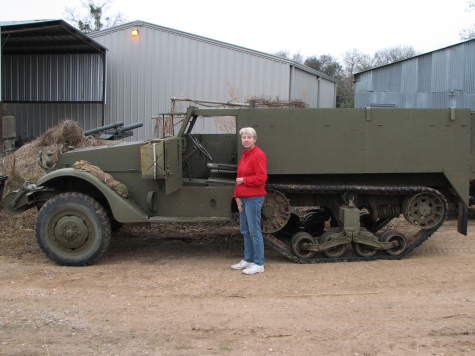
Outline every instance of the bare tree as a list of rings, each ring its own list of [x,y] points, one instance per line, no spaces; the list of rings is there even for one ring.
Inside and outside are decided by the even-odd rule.
[[[90,0],[87,2],[82,2],[82,11],[76,9],[68,8],[65,11],[66,15],[66,19],[81,31],[87,33],[104,29],[118,25],[126,22],[125,17],[120,13],[112,15],[106,15],[112,2],[108,0],[102,2],[98,2],[94,0]]]
[[[281,50],[279,51],[274,53],[275,56],[281,57],[286,59],[290,59],[291,55],[290,57],[290,52],[286,50]]]
[[[343,59],[345,75],[351,75],[358,72],[367,70],[372,67],[372,61],[371,57],[367,54],[365,54],[356,49],[352,49],[344,53]]]
[[[274,53],[275,56],[281,57],[286,59],[291,60],[298,63],[303,64],[304,60],[304,58],[300,53],[296,53],[292,55],[291,54],[289,51],[285,50],[281,50],[279,51]]]
[[[412,46],[398,46],[396,47],[386,48],[377,51],[374,55],[371,63],[373,67],[376,67],[392,63],[412,57],[416,55],[417,53]]]
[[[459,34],[460,38],[463,40],[467,40],[473,38],[475,38],[475,23],[469,27],[462,30]],[[466,11],[470,13],[475,12],[475,0],[472,0],[468,2],[468,6],[466,10]]]

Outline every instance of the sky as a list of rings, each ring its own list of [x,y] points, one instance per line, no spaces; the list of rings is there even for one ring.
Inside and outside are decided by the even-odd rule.
[[[275,53],[279,51],[288,51],[291,55],[299,53],[305,58],[314,55],[329,54],[341,60],[346,51],[353,49],[372,55],[376,50],[396,46],[412,46],[419,54],[447,46],[461,41],[459,34],[461,30],[475,23],[475,11],[467,11],[469,0],[399,0],[395,1],[377,0],[332,0],[328,1],[280,0],[241,0],[237,1],[215,0],[193,0],[153,1],[109,0],[109,14],[121,13],[128,21],[141,20],[268,53]],[[66,18],[65,8],[81,9],[86,0],[0,0],[0,21]]]

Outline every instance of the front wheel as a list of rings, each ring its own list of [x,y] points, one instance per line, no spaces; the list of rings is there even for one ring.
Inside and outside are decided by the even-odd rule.
[[[77,193],[61,193],[50,199],[42,206],[38,214],[36,229],[36,235],[39,245],[48,257],[60,265],[81,266],[91,264],[105,253],[110,243],[111,235],[111,227],[109,218],[103,207],[95,200],[85,194]]]

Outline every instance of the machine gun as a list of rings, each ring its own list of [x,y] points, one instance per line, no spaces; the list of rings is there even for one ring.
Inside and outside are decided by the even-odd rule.
[[[85,131],[84,134],[86,136],[93,136],[105,140],[117,140],[132,136],[133,134],[132,130],[142,127],[144,123],[137,123],[125,126],[124,127],[124,122],[120,122],[111,124],[99,127]]]

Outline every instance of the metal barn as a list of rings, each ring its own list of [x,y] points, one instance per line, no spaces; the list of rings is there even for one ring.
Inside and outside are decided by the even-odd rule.
[[[285,100],[301,99],[310,107],[335,107],[336,93],[336,85],[333,79],[308,67],[283,58],[188,33],[140,21],[136,21],[91,34],[90,37],[108,49],[107,58],[107,83],[105,113],[105,124],[122,121],[126,124],[137,122],[144,122],[144,127],[136,131],[135,139],[151,138],[153,134],[153,122],[151,118],[161,112],[171,111],[170,101],[172,97],[197,99],[224,102],[243,102],[254,97]],[[175,108],[179,111],[185,109],[186,103],[182,103]]]
[[[19,140],[26,140],[36,137],[60,121],[67,119],[77,120],[83,128],[100,126],[104,119],[106,49],[62,20],[38,20],[27,21],[0,22],[0,69],[0,115],[13,115],[16,120],[16,135]]]
[[[355,107],[388,107],[411,108],[441,108],[446,107],[475,109],[475,38],[463,42],[394,63],[355,74]]]

